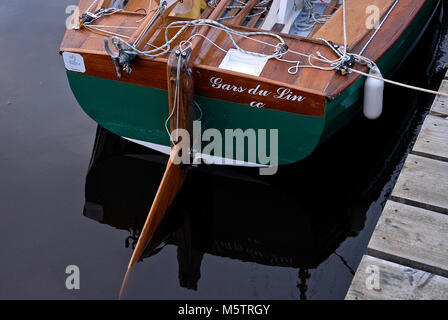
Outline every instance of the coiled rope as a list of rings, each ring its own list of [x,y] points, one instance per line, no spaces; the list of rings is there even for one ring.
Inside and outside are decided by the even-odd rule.
[[[302,19],[295,21],[294,24],[295,28],[300,31],[309,31],[313,29],[316,24],[323,24],[330,19],[332,15],[328,15],[317,13],[315,10],[315,4],[320,3],[325,4],[323,5],[329,6],[322,0],[304,0],[304,7],[303,12],[306,16]]]

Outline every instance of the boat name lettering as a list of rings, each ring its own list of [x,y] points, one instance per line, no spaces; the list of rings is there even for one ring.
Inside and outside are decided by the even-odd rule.
[[[277,89],[277,95],[274,95],[274,98],[283,99],[290,101],[296,101],[300,102],[306,99],[304,98],[306,97],[295,95],[290,89],[281,87]]]
[[[241,93],[247,90],[247,89],[240,86],[230,85],[232,84],[227,84],[223,83],[223,79],[221,78],[217,78],[213,77],[209,79],[212,84],[213,89],[214,88],[223,90],[228,91],[232,91]]]
[[[255,96],[263,97],[267,97],[271,95],[276,99],[301,102],[305,100],[306,98],[302,96],[294,94],[294,93],[291,89],[284,87],[280,87],[277,89],[275,94],[267,90],[261,88],[261,85],[257,85],[256,87],[248,89],[241,86],[237,86],[232,84],[225,83],[222,78],[215,77],[211,77],[210,80],[212,88],[218,89],[226,91],[233,91],[238,93],[242,93],[247,91],[248,94]],[[261,108],[266,104],[255,101],[250,102],[250,106],[254,107]]]
[[[265,104],[261,102],[254,101],[253,100],[250,104],[251,107],[262,108],[266,105]]]

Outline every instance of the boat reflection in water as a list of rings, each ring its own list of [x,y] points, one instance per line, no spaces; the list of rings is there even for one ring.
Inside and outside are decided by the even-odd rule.
[[[299,269],[300,287],[305,298],[307,270],[316,267],[328,258],[347,237],[356,235],[363,227],[368,203],[360,198],[355,199],[352,192],[346,191],[357,185],[353,179],[346,181],[341,179],[345,169],[341,167],[331,175],[324,168],[318,169],[321,164],[305,164],[305,168],[301,166],[290,167],[273,177],[261,177],[254,174],[255,170],[246,170],[224,167],[200,167],[191,169],[186,183],[142,257],[151,259],[163,249],[163,245],[177,245],[180,286],[194,290],[198,288],[203,253],[266,265],[295,268]],[[86,201],[84,215],[90,218],[119,229],[129,230],[132,234],[125,240],[125,245],[131,247],[135,245],[162,176],[166,157],[127,141],[99,127],[94,150],[86,181]],[[321,180],[322,175],[327,176],[325,181]]]
[[[397,165],[402,161],[424,109],[431,105],[432,96],[418,95],[401,88],[393,88],[385,91],[384,117],[372,122],[360,116],[348,126],[315,151],[311,156],[294,165],[280,167],[276,176],[257,176],[257,169],[204,166],[190,168],[187,181],[143,255],[144,259],[155,259],[168,246],[176,246],[180,287],[196,290],[200,287],[201,262],[207,268],[205,254],[270,266],[298,268],[300,298],[307,298],[307,281],[309,270],[317,267],[334,253],[347,271],[344,280],[336,286],[348,286],[351,280],[350,274],[359,262],[384,204],[397,176]],[[99,127],[86,182],[86,201],[84,215],[105,224],[132,232],[124,244],[131,248],[136,242],[162,177],[167,157],[123,139]],[[444,73],[434,69],[434,61],[426,52],[428,47],[434,47],[438,42],[437,32],[431,32],[403,65],[396,80],[428,87],[427,79],[431,79],[435,89]],[[346,251],[341,255],[348,256],[355,247],[357,251],[347,261],[335,251],[348,238],[356,235],[362,230],[354,246],[344,246],[338,251]],[[326,272],[337,267],[333,262],[323,266]],[[338,288],[338,298],[342,298],[346,290]],[[169,297],[175,296],[172,287],[167,289]],[[369,221],[363,231],[367,213]],[[209,298],[211,293],[207,292],[202,297]],[[226,278],[221,269],[217,273]],[[162,278],[167,268],[163,265]],[[332,276],[340,277],[336,270]],[[424,64],[421,57],[427,57]],[[278,291],[274,296],[282,296]]]

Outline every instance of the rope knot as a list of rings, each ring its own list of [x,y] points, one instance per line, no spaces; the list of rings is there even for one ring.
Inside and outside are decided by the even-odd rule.
[[[289,47],[285,44],[287,43],[278,43],[275,48],[274,55],[277,57],[282,57],[287,51],[288,53]]]

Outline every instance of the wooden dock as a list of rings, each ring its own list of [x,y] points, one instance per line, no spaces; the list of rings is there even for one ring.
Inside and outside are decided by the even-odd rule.
[[[416,142],[406,161],[390,198],[387,202],[361,262],[346,296],[346,300],[399,299],[448,299],[448,98],[438,96],[435,100],[431,109],[425,120]],[[448,92],[448,73],[439,90]]]

